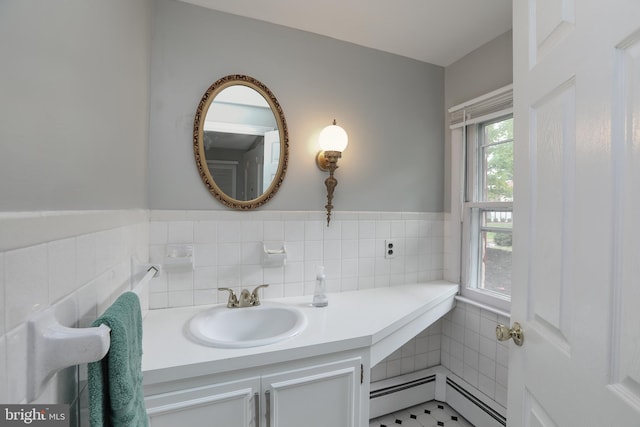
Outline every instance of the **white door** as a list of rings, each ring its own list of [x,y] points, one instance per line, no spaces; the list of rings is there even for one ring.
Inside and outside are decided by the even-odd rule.
[[[518,0],[514,2],[514,97],[515,139],[514,254],[514,276],[512,320],[522,323],[525,339],[522,348],[510,343],[508,426],[609,427],[640,426],[640,0]]]
[[[264,133],[264,152],[263,187],[262,191],[265,192],[272,183],[278,169],[280,162],[280,139],[279,130],[269,131]]]

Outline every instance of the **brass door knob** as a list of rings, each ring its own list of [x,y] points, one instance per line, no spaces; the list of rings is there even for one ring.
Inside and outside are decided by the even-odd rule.
[[[500,324],[496,325],[496,336],[499,341],[504,341],[508,340],[512,338],[515,344],[519,346],[522,346],[524,339],[524,335],[521,326],[518,322],[514,322],[512,327],[510,328],[507,326]]]

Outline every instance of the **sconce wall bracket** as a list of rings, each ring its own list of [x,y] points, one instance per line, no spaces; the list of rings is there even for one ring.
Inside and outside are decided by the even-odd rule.
[[[319,151],[316,157],[316,163],[319,169],[325,172],[329,172],[331,169],[331,164],[334,163],[334,170],[338,168],[337,164],[337,160],[341,158],[341,152],[337,151]]]

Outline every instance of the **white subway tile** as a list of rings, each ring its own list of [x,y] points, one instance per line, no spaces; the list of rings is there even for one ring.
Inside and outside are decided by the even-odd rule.
[[[264,249],[262,242],[243,242],[241,245],[241,264],[261,264],[263,260]]]
[[[405,236],[405,221],[403,220],[393,220],[390,224],[390,237],[393,238],[404,238]]]
[[[305,241],[304,250],[304,257],[305,261],[322,261],[322,242],[318,240],[319,241]]]
[[[462,361],[461,356],[459,358],[450,353],[449,368],[456,376],[463,377],[464,369],[464,364]]]
[[[508,383],[508,368],[505,366],[499,365],[496,365],[496,371],[495,375],[496,379],[496,383],[501,385],[505,387],[507,387]]]
[[[246,264],[241,266],[241,279],[240,283],[243,287],[250,288],[250,291],[254,287],[264,283],[263,278],[263,270],[261,265]]]
[[[300,262],[287,262],[284,268],[284,282],[288,284],[289,283],[302,282],[305,280],[305,267],[304,263]]]
[[[480,328],[480,315],[478,311],[469,310],[473,306],[468,305],[465,315],[465,327],[469,330],[479,334]]]
[[[168,299],[168,295],[167,291],[162,293],[153,293],[149,295],[149,303],[150,309],[158,309],[165,308],[169,306]]]
[[[218,262],[218,245],[214,243],[207,244],[195,244],[193,250],[193,258],[194,264],[196,268],[216,266]]]
[[[263,221],[253,220],[255,221],[241,221],[241,242],[258,242],[262,243],[264,239],[264,232]]]
[[[218,239],[218,221],[197,221],[194,225],[194,243],[212,244],[217,243]]]
[[[479,377],[478,386],[479,390],[486,395],[492,399],[495,399],[495,388],[496,384],[494,380],[480,373]]]
[[[47,251],[49,271],[49,303],[52,304],[57,301],[70,294],[78,288],[76,277],[77,266],[76,243],[76,238],[71,238],[67,239],[59,240],[47,244]]]
[[[415,369],[415,361],[413,357],[408,357],[406,358],[402,358],[401,361],[401,374],[406,374],[414,371]]]
[[[13,251],[5,252],[5,306],[6,310],[5,329],[10,330],[25,322],[33,312],[40,310],[48,305],[49,298],[48,291],[47,245],[43,244]]]
[[[395,360],[391,360],[386,363],[387,367],[387,378],[394,377],[400,375],[402,372],[402,368],[401,359],[397,359]]]
[[[236,244],[240,242],[240,236],[241,228],[240,221],[219,221],[218,224],[218,231],[217,231],[219,243],[232,243]]]
[[[464,349],[463,362],[471,367],[476,370],[478,370],[479,364],[479,355],[477,351],[473,350],[468,347],[464,347]]]
[[[438,349],[437,351],[431,351],[427,353],[428,361],[428,366],[431,367],[439,365],[441,361],[441,353]]]
[[[498,343],[497,345],[497,349],[496,358],[497,363],[503,366],[508,366],[508,355],[509,351],[507,346],[503,345],[502,343]]]
[[[270,284],[268,288],[261,290],[264,294],[260,297],[263,298],[280,298],[285,296],[284,293],[284,288],[285,290],[284,284],[280,283],[278,284]]]
[[[195,289],[193,295],[194,305],[208,305],[217,304],[219,301],[217,291],[212,289]]]
[[[474,387],[478,388],[479,375],[477,370],[470,366],[471,365],[464,364],[463,369],[463,373],[462,378]]]
[[[325,241],[330,240],[342,240],[342,221],[331,221],[330,226],[327,227],[323,222],[323,238]]]
[[[197,269],[193,271],[194,281],[194,290],[214,289],[214,291],[217,287],[217,267],[202,267]]]
[[[304,241],[294,241],[292,242],[288,241],[285,243],[287,255],[287,262],[301,262],[305,261],[304,254]]]
[[[239,286],[240,282],[241,272],[240,266],[236,265],[222,265],[218,267],[218,287],[235,287]]]
[[[76,237],[76,243],[77,267],[76,274],[77,286],[82,286],[90,282],[97,275],[96,266],[96,235],[93,233]]]
[[[353,291],[358,289],[358,280],[357,276],[353,276],[351,277],[342,277],[341,282],[341,286],[340,291],[344,292],[347,291]]]
[[[27,380],[27,330],[26,323],[24,323],[8,332],[6,336],[7,366],[7,378],[8,396],[4,403],[21,403],[26,402]]]
[[[0,402],[9,403],[9,393],[8,386],[9,380],[8,376],[7,357],[6,338],[3,333],[0,337]],[[0,255],[0,261],[2,256]]]
[[[375,239],[376,235],[376,221],[370,221],[364,220],[366,221],[360,221],[358,227],[358,234],[360,240],[367,239]]]
[[[341,240],[325,240],[323,243],[323,260],[337,260],[342,259],[341,248],[342,250]]]
[[[506,408],[507,406],[507,387],[496,383],[495,401],[501,405]]]
[[[371,379],[370,377],[371,382],[373,382],[380,381],[387,378],[386,373],[386,364],[380,363],[379,363],[371,369]]]
[[[496,359],[496,351],[497,345],[495,337],[491,339],[492,338],[482,337],[481,335],[479,342],[479,353],[495,361]]]
[[[479,353],[479,367],[478,369],[481,374],[491,379],[491,380],[495,380],[496,374],[496,365],[494,360],[483,355]]]
[[[375,222],[375,239],[387,239],[391,237],[391,221],[387,220],[380,220]]]
[[[168,307],[179,307],[190,306],[194,305],[194,295],[193,291],[168,291]]]
[[[241,247],[239,243],[223,243],[218,245],[218,266],[236,266],[240,264],[241,254]]]
[[[284,221],[265,221],[263,225],[264,229],[263,231],[264,235],[264,240],[269,241],[280,242],[285,240]]]
[[[477,352],[479,351],[479,338],[480,338],[479,334],[469,329],[465,329],[465,332],[464,345],[469,348]]]
[[[272,267],[268,268],[263,268],[263,280],[265,284],[276,285],[283,285],[284,281],[285,267]]]
[[[358,251],[360,259],[365,258],[374,258],[376,255],[375,247],[376,248],[376,239],[360,239],[358,243]],[[384,248],[382,246],[381,250]]]
[[[342,221],[341,226],[341,238],[344,240],[357,240],[359,237],[359,221]]]
[[[168,233],[167,242],[171,244],[186,244],[193,243],[194,239],[194,223],[191,221],[174,221],[168,223]]]
[[[358,240],[348,239],[350,240],[341,240],[341,254],[343,259],[358,259]]]
[[[305,283],[303,282],[293,282],[289,283],[286,283],[284,287],[284,295],[285,297],[289,297],[300,296],[305,295]]]
[[[287,242],[294,241],[305,241],[305,221],[286,221],[285,224],[285,239]]]
[[[168,242],[168,222],[152,221],[149,226],[149,244],[158,244],[163,245]]]

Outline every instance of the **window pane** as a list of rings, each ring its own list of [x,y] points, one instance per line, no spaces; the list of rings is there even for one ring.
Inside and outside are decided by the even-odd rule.
[[[510,229],[508,232],[490,231],[481,231],[481,244],[479,280],[479,289],[496,292],[510,297],[511,291],[512,242]]]
[[[513,118],[501,121],[484,126],[484,141],[481,150],[481,156],[482,166],[481,170],[482,194],[481,200],[503,202],[513,201]]]
[[[513,117],[505,120],[501,120],[484,126],[485,143],[486,145],[495,143],[500,142],[513,141]]]

